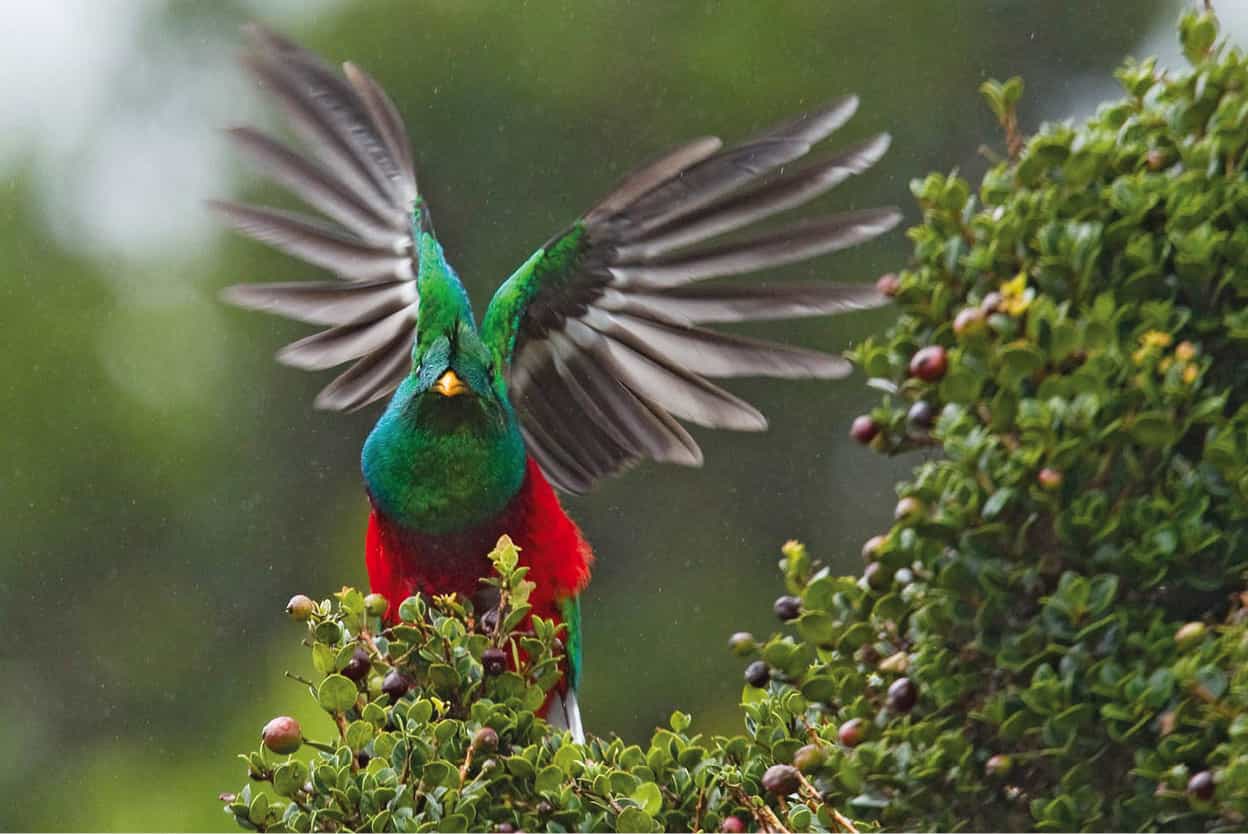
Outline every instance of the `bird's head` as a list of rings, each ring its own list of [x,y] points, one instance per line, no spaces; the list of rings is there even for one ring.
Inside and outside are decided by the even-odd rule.
[[[507,414],[502,387],[492,354],[483,342],[472,323],[461,319],[437,333],[425,333],[414,348],[411,377],[409,414],[420,421],[475,421],[476,417],[492,423],[505,422]]]

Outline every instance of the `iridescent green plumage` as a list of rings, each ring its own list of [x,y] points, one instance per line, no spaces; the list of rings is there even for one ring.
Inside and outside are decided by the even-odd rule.
[[[240,286],[227,290],[228,301],[326,326],[282,350],[280,360],[309,370],[354,363],[317,396],[319,408],[356,409],[394,393],[363,449],[362,466],[373,509],[368,548],[370,579],[393,602],[415,591],[474,593],[489,537],[514,529],[537,588],[534,612],[568,623],[570,689],[558,697],[569,726],[580,725],[574,689],[581,670],[578,593],[588,579],[590,550],[548,486],[581,493],[644,459],[699,466],[703,453],[682,423],[753,432],[767,427],[760,411],[709,380],[742,376],[837,378],[850,370],[841,357],[715,331],[704,325],[830,314],[883,302],[870,286],[822,283],[779,286],[714,283],[706,279],[750,273],[846,248],[880,235],[901,219],[893,208],[830,214],[755,233],[747,230],[780,213],[801,206],[877,162],[889,145],[885,134],[802,166],[798,161],[854,114],[858,100],[844,97],[726,149],[715,137],[691,141],[641,168],[528,258],[496,291],[477,330],[467,294],[433,233],[428,210],[419,195],[405,128],[394,106],[371,77],[347,63],[344,77],[289,40],[254,26],[246,65],[283,108],[313,154],[305,155],[248,127],[230,132],[241,150],[330,221],[265,207],[215,203],[239,231],[335,273],[337,281]]]

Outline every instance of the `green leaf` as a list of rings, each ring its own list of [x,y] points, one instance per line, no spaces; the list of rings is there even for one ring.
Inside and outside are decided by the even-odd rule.
[[[375,731],[373,725],[367,721],[361,720],[355,720],[348,726],[346,734],[346,744],[355,752],[359,752],[373,739]]]
[[[317,700],[322,708],[331,713],[343,713],[352,708],[356,702],[358,691],[354,682],[342,675],[335,674],[327,677],[320,684],[317,691]]]
[[[534,783],[534,790],[540,793],[548,793],[556,791],[560,786],[564,779],[564,774],[560,767],[553,764],[547,766],[537,773]]]
[[[662,806],[662,795],[658,786],[652,782],[643,782],[629,797],[634,800],[646,814],[652,816],[658,813]]]
[[[633,807],[627,807],[617,816],[616,827],[616,832],[650,832],[656,830],[654,820],[643,810]]]

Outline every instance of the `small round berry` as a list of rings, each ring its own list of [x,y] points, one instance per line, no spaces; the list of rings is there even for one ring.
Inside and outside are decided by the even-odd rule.
[[[867,540],[864,544],[862,550],[862,557],[864,561],[871,562],[878,558],[880,550],[886,542],[887,537],[883,535],[876,535]]]
[[[1003,778],[1009,774],[1013,766],[1013,761],[1008,755],[1002,754],[995,754],[986,761],[985,766],[985,772],[989,777],[998,778]]]
[[[895,507],[894,518],[898,521],[903,521],[912,520],[916,518],[922,513],[923,509],[922,503],[916,498],[912,496],[907,496],[900,499]]]
[[[895,297],[900,290],[901,284],[899,277],[894,273],[887,273],[878,278],[876,284],[876,289],[882,294],[887,297]]]
[[[552,813],[554,809],[553,805],[548,800],[542,800],[536,805],[535,810],[539,816],[545,817]]]
[[[887,575],[879,562],[871,562],[864,567],[863,577],[867,585],[872,589],[879,590],[886,586],[887,579]]]
[[[1164,167],[1166,160],[1166,156],[1165,152],[1157,148],[1151,148],[1146,155],[1146,164],[1150,171],[1158,171]]]
[[[485,649],[481,658],[485,674],[493,676],[501,674],[506,669],[507,661],[507,657],[506,653],[503,649],[495,647]]]
[[[785,595],[777,598],[773,605],[773,610],[775,614],[781,621],[786,622],[792,621],[800,615],[801,609],[801,600],[797,596]]]
[[[873,420],[869,415],[860,415],[852,421],[850,432],[850,437],[858,443],[865,445],[871,442],[879,433],[881,429],[880,425]]]
[[[1002,295],[996,291],[991,291],[984,296],[981,301],[979,306],[982,311],[987,315],[997,312],[1003,300]]]
[[[903,587],[908,585],[914,581],[914,575],[911,569],[904,567],[898,569],[894,574],[894,581]]]
[[[364,598],[365,610],[370,616],[377,617],[383,617],[387,612],[389,605],[387,598],[383,595],[378,593],[370,593]]]
[[[752,686],[758,688],[762,688],[766,687],[770,679],[770,670],[768,666],[765,662],[760,660],[751,663],[745,668],[744,676],[747,682]]]
[[[798,792],[801,782],[798,770],[791,765],[777,764],[767,768],[762,778],[762,784],[765,790],[777,796],[782,796]]]
[[[722,820],[719,830],[725,834],[744,834],[747,828],[744,822],[738,817],[734,815],[729,815]]]
[[[287,614],[297,621],[306,621],[317,609],[317,604],[312,599],[302,593],[291,597],[285,609]]]
[[[807,744],[798,749],[794,754],[792,762],[793,766],[803,773],[809,773],[819,769],[826,763],[827,757],[825,751],[817,744]]]
[[[917,400],[909,409],[907,413],[907,422],[911,427],[922,430],[929,429],[936,422],[937,414],[935,406],[924,400]]]
[[[887,695],[887,705],[890,710],[897,713],[909,713],[918,701],[918,687],[907,677],[902,677],[893,682],[890,686]]]
[[[867,724],[862,718],[853,718],[841,724],[838,730],[838,740],[846,747],[854,747],[861,743],[865,737],[867,729]]]
[[[514,834],[516,830],[515,826],[508,822],[501,822],[495,826],[494,831],[498,834]]]
[[[1063,475],[1061,471],[1050,467],[1044,467],[1037,475],[1037,483],[1044,489],[1048,491],[1052,491],[1060,488],[1063,482]]]
[[[471,745],[472,749],[479,752],[488,754],[497,751],[499,746],[499,737],[497,731],[488,726],[484,726],[477,730],[472,739]]]
[[[955,335],[964,337],[983,329],[987,318],[987,313],[980,307],[966,307],[959,311],[954,320],[953,327]]]
[[[341,674],[350,679],[357,682],[364,679],[368,672],[371,666],[371,662],[367,653],[363,648],[357,647],[354,651],[350,659],[341,671]]]
[[[302,743],[302,734],[300,725],[294,718],[287,716],[280,716],[271,720],[262,728],[261,739],[265,747],[275,753],[282,755],[292,754],[298,750]]]
[[[356,755],[356,761],[358,766],[362,768],[367,766],[372,757],[367,751],[361,750]]]
[[[1193,621],[1185,624],[1178,629],[1174,635],[1174,639],[1179,648],[1186,648],[1200,641],[1204,636],[1206,632],[1206,627],[1204,623],[1197,621]]]
[[[938,345],[933,345],[921,349],[914,354],[909,365],[909,374],[927,382],[936,382],[945,375],[948,365],[948,359],[945,349]]]
[[[740,657],[747,657],[756,651],[757,645],[755,638],[748,632],[736,632],[729,639],[729,648],[736,655]]]
[[[411,686],[411,681],[397,669],[392,669],[387,672],[382,682],[382,691],[389,696],[392,704],[397,703],[409,690]]]
[[[1215,791],[1215,785],[1213,775],[1209,770],[1202,770],[1191,776],[1187,784],[1187,792],[1193,797],[1202,800],[1210,800],[1214,797]]]

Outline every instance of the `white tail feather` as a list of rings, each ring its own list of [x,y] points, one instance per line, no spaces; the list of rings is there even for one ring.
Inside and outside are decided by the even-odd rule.
[[[551,699],[547,717],[548,721],[554,728],[570,731],[576,743],[585,743],[585,736],[575,690],[570,689],[564,694],[554,693]]]

